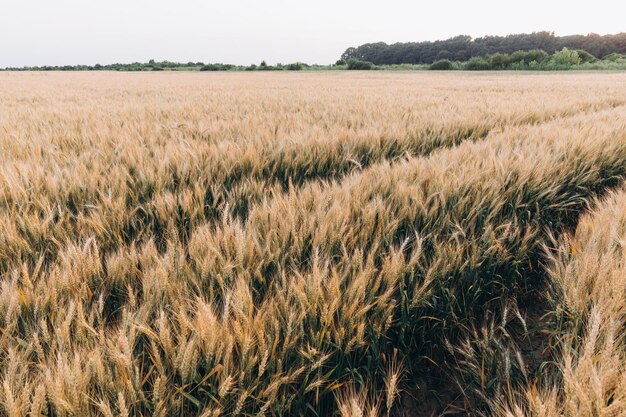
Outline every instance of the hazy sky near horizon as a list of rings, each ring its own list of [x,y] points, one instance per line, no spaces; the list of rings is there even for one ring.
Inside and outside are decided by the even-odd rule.
[[[564,0],[476,0],[472,1],[452,0],[409,1],[405,0],[372,1],[368,0],[320,0],[314,1],[258,0],[205,1],[193,0],[0,0],[0,67],[15,66],[112,63],[154,60],[219,62],[250,64],[265,60],[270,64],[300,61],[324,64],[334,62],[346,48],[368,42],[384,41],[389,43],[443,39],[460,34],[470,35],[474,37],[549,30],[559,35],[596,33],[603,34],[626,31],[626,7],[621,0],[570,1]]]

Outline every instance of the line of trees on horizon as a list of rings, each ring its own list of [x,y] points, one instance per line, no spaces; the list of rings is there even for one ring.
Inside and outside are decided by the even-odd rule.
[[[268,65],[264,60],[260,64],[240,65],[217,63],[191,62],[183,63],[168,61],[162,61],[158,62],[152,59],[146,63],[137,62],[124,64],[124,63],[85,65],[41,66],[8,67],[0,69],[4,71],[275,71],[280,70],[297,71],[311,69],[324,69],[335,66],[315,65],[311,65],[301,62],[285,64]]]
[[[429,64],[390,64],[376,65],[372,62],[351,58],[346,61],[338,60],[335,68],[351,70],[456,70],[477,71],[522,70],[541,71],[586,70],[626,70],[626,54],[612,53],[600,60],[584,50],[571,50],[565,47],[561,50],[549,55],[545,50],[537,49],[526,51],[517,51],[510,54],[500,52],[484,56],[475,56],[466,61],[452,61],[448,59],[441,59]]]
[[[336,63],[328,65],[307,64],[302,62],[268,65],[264,60],[258,65],[237,65],[222,63],[187,62],[183,63],[151,60],[147,63],[111,64],[20,67],[8,67],[0,70],[17,71],[239,71],[291,71],[314,70],[420,70],[428,69],[439,70],[558,70],[577,69],[600,70],[626,70],[626,33],[602,36],[597,34],[562,36],[557,36],[552,32],[536,32],[529,34],[519,34],[504,36],[487,36],[473,39],[463,35],[441,41],[387,44],[383,42],[365,44],[347,49]]]
[[[544,51],[538,49],[527,51],[517,51],[510,54],[500,52],[483,57],[477,56],[463,62],[444,59],[436,61],[426,67],[431,70],[466,70],[470,71],[503,70],[530,70],[543,71],[566,70],[626,70],[626,56],[618,53],[611,53],[600,60],[584,50],[571,50],[565,47],[561,50],[556,52],[551,55]]]
[[[519,51],[542,50],[548,54],[552,54],[565,48],[584,51],[597,58],[601,59],[611,54],[626,54],[626,33],[607,35],[590,34],[584,35],[556,36],[553,32],[544,31],[527,34],[514,34],[506,36],[486,36],[473,39],[471,36],[461,35],[444,40],[387,44],[382,42],[364,44],[357,47],[350,47],[343,53],[340,60],[346,62],[352,59],[369,62],[375,65],[420,64],[431,64],[438,60],[461,61],[468,61],[475,57],[484,57],[498,53],[509,54]]]

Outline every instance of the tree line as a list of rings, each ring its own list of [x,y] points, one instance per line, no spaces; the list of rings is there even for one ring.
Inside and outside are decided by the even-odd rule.
[[[285,64],[268,65],[264,60],[260,64],[242,65],[238,65],[219,63],[189,62],[185,63],[166,61],[160,61],[150,60],[149,62],[119,63],[111,64],[49,66],[39,66],[7,67],[0,70],[11,71],[276,71],[280,70],[293,71],[327,69],[336,66],[311,65],[300,62]]]
[[[291,71],[314,70],[421,70],[425,69],[444,70],[528,70],[607,69],[626,70],[626,33],[602,36],[597,34],[560,36],[545,31],[528,34],[517,34],[505,36],[487,36],[473,39],[469,36],[461,35],[446,40],[387,44],[383,42],[365,44],[347,49],[336,63],[328,65],[298,63],[268,65],[264,60],[258,65],[238,65],[219,63],[157,61],[151,60],[146,63],[136,62],[127,64],[44,66],[9,67],[2,70],[21,71],[184,71]]]
[[[99,64],[91,65],[74,65],[52,66],[48,65],[44,66],[7,67],[3,70],[12,71],[152,71],[175,70],[197,70],[206,64],[199,62],[191,62],[183,63],[168,61],[162,61],[158,62],[152,59],[149,62],[117,63],[103,65]]]
[[[611,53],[600,60],[584,50],[573,50],[565,47],[551,55],[542,50],[516,51],[511,54],[501,53],[490,54],[485,57],[475,56],[464,62],[441,59],[425,67],[432,70],[467,70],[471,71],[488,70],[541,70],[545,71],[578,69],[583,70],[626,70],[626,56],[618,53]],[[349,61],[354,63],[354,58]],[[372,69],[376,67],[372,63]],[[357,61],[361,63],[366,61]],[[381,67],[389,67],[384,65]]]
[[[461,35],[445,40],[387,44],[383,42],[369,43],[356,47],[350,47],[341,55],[341,61],[346,62],[352,59],[369,62],[376,65],[411,64],[431,64],[438,60],[461,61],[468,61],[475,57],[484,57],[498,53],[509,54],[519,51],[541,50],[548,54],[552,54],[565,48],[584,51],[597,58],[601,59],[611,54],[626,54],[626,33],[602,36],[597,34],[561,36],[556,36],[553,32],[544,31],[527,34],[516,34],[505,36],[486,36],[473,39],[469,36]]]

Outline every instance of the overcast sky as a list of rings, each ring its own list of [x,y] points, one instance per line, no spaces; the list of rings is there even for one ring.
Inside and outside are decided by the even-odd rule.
[[[307,2],[279,0],[225,0],[219,1],[175,0],[0,0],[0,66],[87,64],[156,60],[220,62],[239,64],[257,63],[265,59],[269,64],[299,61],[324,64],[334,62],[347,47],[375,41],[395,42],[444,39],[459,34],[466,34],[474,37],[491,34],[500,35],[546,30],[554,31],[557,35],[597,33],[604,34],[626,31],[626,7],[623,0],[568,1],[564,0],[438,0],[420,1],[398,0],[373,1],[367,0],[316,0]]]

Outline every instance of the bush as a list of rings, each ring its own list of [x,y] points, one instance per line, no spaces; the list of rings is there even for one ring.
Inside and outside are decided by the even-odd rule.
[[[347,69],[350,70],[370,70],[374,69],[374,64],[370,62],[366,61],[362,61],[354,58],[347,61]]]
[[[464,69],[472,71],[487,70],[491,69],[491,67],[488,61],[481,57],[473,57],[464,64]]]
[[[549,56],[545,51],[538,49],[527,51],[517,51],[511,54],[509,58],[510,60],[510,64],[520,64],[520,66],[512,67],[517,69],[526,65],[530,65],[533,61],[536,65],[548,60]]]
[[[430,65],[429,69],[432,70],[451,70],[453,69],[453,65],[451,61],[446,59],[442,59],[437,61]]]
[[[573,51],[577,53],[580,59],[580,63],[590,63],[598,61],[598,59],[587,51],[580,49]]]
[[[304,69],[304,64],[299,62],[295,62],[297,63],[292,63],[287,65],[285,68],[289,71],[300,71]]]
[[[610,53],[612,54],[607,55],[602,58],[603,60],[607,61],[618,62],[616,61],[626,60],[626,55],[625,55],[618,53]]]
[[[382,65],[374,67],[376,70],[399,71],[421,71],[430,69],[430,65],[426,64],[390,64],[388,65]],[[455,63],[453,62],[453,69],[458,69]]]
[[[490,68],[495,69],[506,69],[507,67],[511,62],[511,57],[507,54],[500,53],[496,53],[494,54],[489,56],[489,62]]]
[[[259,71],[269,71],[282,70],[282,68],[278,68],[274,66],[268,65],[264,61],[257,67]]]
[[[228,71],[234,68],[234,65],[228,64],[214,63],[216,64],[209,64],[205,65],[200,68],[200,71]]]
[[[152,71],[163,71],[163,68],[158,66],[154,66],[152,69]]]
[[[556,69],[564,69],[581,63],[581,59],[577,51],[567,49],[569,48],[564,47],[561,51],[555,52],[550,60],[551,68]]]
[[[576,69],[587,70],[615,71],[622,71],[626,70],[626,58],[620,61],[600,60],[593,62],[582,63],[576,67]]]

